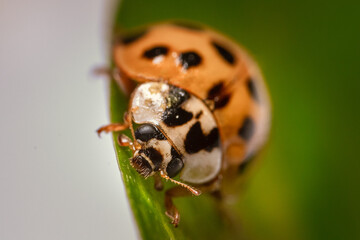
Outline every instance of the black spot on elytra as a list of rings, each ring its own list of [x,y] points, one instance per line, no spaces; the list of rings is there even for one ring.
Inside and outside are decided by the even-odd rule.
[[[219,109],[225,107],[228,103],[230,101],[231,95],[229,94],[225,94],[224,83],[222,82],[218,82],[220,83],[215,84],[212,88],[208,90],[207,99],[213,100],[215,109]]]
[[[149,162],[143,157],[140,155],[138,155],[130,159],[131,162],[131,164],[135,169],[135,170],[145,178],[149,176],[152,172],[153,171],[151,166]]]
[[[243,122],[242,126],[241,127],[238,131],[238,135],[243,139],[246,141],[250,140],[254,133],[255,129],[255,124],[252,118],[250,117],[246,117]]]
[[[148,147],[150,148],[142,149],[138,152],[144,154],[151,160],[155,167],[155,169],[153,170],[157,171],[161,166],[163,159],[163,157],[160,152],[155,149],[156,148]]]
[[[212,88],[208,90],[207,99],[213,99],[217,96],[221,95],[224,88],[224,83],[222,82],[218,82],[220,83],[215,84]]]
[[[127,36],[121,36],[118,41],[125,45],[129,44],[134,42],[143,36],[147,33],[147,30],[145,30],[143,31],[134,33],[126,35]]]
[[[225,107],[228,103],[230,101],[231,95],[229,94],[225,94],[227,95],[221,96],[220,97],[215,99],[214,104],[215,102],[215,109],[219,109]]]
[[[169,93],[169,97],[167,100],[167,104],[171,106],[173,108],[179,107],[180,105],[190,98],[190,94],[186,91],[182,89],[178,88],[174,86],[171,86],[170,89]]]
[[[184,124],[191,120],[193,118],[193,114],[192,113],[187,111],[180,107],[170,107],[165,110],[163,116],[163,121],[167,126],[172,127],[179,126]]]
[[[152,59],[158,56],[162,55],[166,55],[168,52],[168,48],[163,46],[157,46],[152,48],[151,48],[147,50],[143,53],[143,57],[150,59]]]
[[[249,92],[251,96],[254,100],[259,101],[259,98],[257,88],[255,83],[253,79],[250,77],[247,82],[247,87]]]
[[[189,68],[197,66],[201,63],[202,59],[196,52],[191,51],[187,52],[181,53],[179,59],[181,63],[183,68],[185,69],[189,69]]]
[[[219,146],[219,135],[218,128],[213,128],[208,135],[205,135],[202,130],[200,122],[198,121],[192,126],[187,134],[185,141],[185,148],[186,152],[190,154],[199,152],[199,151],[203,149],[209,152],[215,147]]]
[[[184,22],[173,22],[172,24],[179,27],[185,28],[191,30],[197,31],[201,31],[204,29],[199,26],[195,24]]]
[[[215,42],[212,42],[212,44],[220,55],[222,56],[224,60],[231,64],[233,64],[235,63],[235,59],[233,54],[227,49],[219,44]]]
[[[146,142],[154,138],[158,140],[166,140],[165,136],[164,136],[160,130],[153,125],[151,124],[144,124],[140,126],[135,130],[135,138],[142,141],[142,142]]]
[[[169,95],[167,99],[167,104],[169,107],[165,109],[162,119],[165,124],[170,127],[173,127],[182,125],[186,123],[192,119],[193,118],[193,114],[181,108],[181,105],[190,98],[190,94],[186,91],[182,89],[172,86],[170,87]]]
[[[200,118],[203,113],[202,109],[201,111],[196,114],[195,118],[198,119]]]

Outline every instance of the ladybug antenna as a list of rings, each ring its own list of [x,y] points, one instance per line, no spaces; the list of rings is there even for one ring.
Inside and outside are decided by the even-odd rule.
[[[160,170],[160,176],[165,179],[170,181],[183,187],[190,191],[193,195],[198,196],[201,194],[201,191],[195,188],[181,182],[175,180],[171,178],[162,170]]]

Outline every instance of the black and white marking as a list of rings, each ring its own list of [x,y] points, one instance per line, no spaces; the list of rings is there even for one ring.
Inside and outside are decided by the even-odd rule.
[[[201,125],[200,121],[197,121],[196,123],[192,125],[188,132],[186,136],[185,143],[185,149],[187,153],[191,154],[199,152],[200,150],[204,150],[208,152],[211,152],[214,147],[218,147],[219,145],[219,135],[218,128],[216,127],[212,129],[208,135],[205,135],[201,127]]]
[[[145,156],[149,161],[155,171],[159,168],[165,170],[170,177],[176,176],[180,171],[180,178],[186,182],[198,184],[204,183],[216,177],[221,168],[222,156],[222,151],[217,123],[212,113],[205,103],[200,99],[179,88],[164,83],[156,82],[149,82],[140,85],[135,91],[131,103],[131,111],[133,115],[134,122],[138,124],[145,124],[138,131],[136,139],[142,140]],[[159,157],[152,152],[146,152],[145,150],[151,148],[155,149],[162,157],[162,163],[159,167]],[[165,141],[159,132],[164,134]],[[139,136],[142,132],[146,136]]]
[[[139,154],[143,154],[153,163],[154,167],[154,171],[158,171],[162,164],[163,160],[163,155],[157,150],[153,147],[148,147],[144,149],[141,149],[139,152]]]
[[[192,113],[187,111],[180,107],[175,108],[171,107],[166,109],[163,116],[163,120],[166,125],[170,127],[173,127],[180,126],[186,123],[192,119],[193,118],[193,114]]]

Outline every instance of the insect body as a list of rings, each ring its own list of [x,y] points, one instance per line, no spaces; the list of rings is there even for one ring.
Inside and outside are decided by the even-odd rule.
[[[138,124],[143,124],[135,132],[135,137],[142,147],[140,150],[135,152],[135,159],[141,151],[143,156],[151,166],[151,173],[156,170],[163,169],[169,177],[175,177],[181,170],[180,178],[188,183],[199,184],[205,183],[215,178],[219,172],[221,167],[222,152],[219,132],[217,123],[211,111],[202,100],[194,96],[179,88],[164,83],[156,82],[149,82],[140,85],[135,91],[132,99],[130,111],[134,122]],[[147,177],[147,173],[143,176]]]
[[[158,24],[134,35],[121,38],[114,46],[113,56],[119,74],[116,78],[123,90],[131,95],[129,108],[123,124],[114,123],[100,128],[98,132],[121,131],[130,127],[133,137],[133,141],[121,134],[118,142],[124,146],[130,146],[134,154],[129,163],[144,177],[160,176],[180,185],[167,191],[165,195],[166,214],[171,218],[174,225],[178,224],[180,215],[172,202],[173,197],[186,195],[188,191],[199,196],[200,191],[207,192],[219,190],[221,175],[233,174],[236,169],[242,168],[264,143],[269,130],[270,114],[269,100],[263,80],[257,66],[239,46],[221,35],[210,30],[189,28],[171,24]],[[179,175],[181,182],[172,179]],[[138,83],[137,87],[133,87],[134,82]]]

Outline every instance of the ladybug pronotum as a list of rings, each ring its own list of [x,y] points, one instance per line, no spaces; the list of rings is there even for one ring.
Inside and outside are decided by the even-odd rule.
[[[117,74],[114,76],[122,90],[130,96],[130,100],[124,123],[113,123],[100,128],[97,133],[121,131],[130,128],[132,135],[132,140],[121,133],[118,143],[122,146],[128,146],[134,151],[130,163],[135,170],[146,178],[154,175],[157,187],[161,189],[161,177],[169,180],[178,185],[166,191],[165,198],[166,214],[175,226],[179,224],[180,215],[173,203],[172,198],[191,194],[198,195],[202,192],[220,191],[222,175],[231,174],[244,167],[265,142],[268,134],[270,122],[270,110],[269,97],[260,72],[256,64],[241,47],[223,36],[209,29],[190,28],[183,25],[166,23],[152,26],[143,31],[119,39],[113,46],[113,58]],[[174,180],[179,175],[180,181]]]

